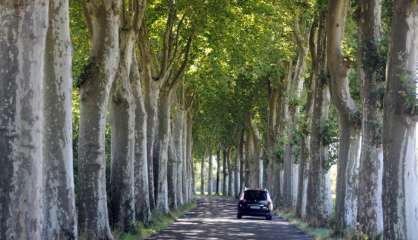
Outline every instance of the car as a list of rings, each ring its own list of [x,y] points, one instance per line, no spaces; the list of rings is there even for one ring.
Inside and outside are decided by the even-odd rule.
[[[265,189],[251,189],[245,188],[245,190],[241,193],[240,198],[238,204],[237,218],[240,219],[244,216],[259,216],[264,217],[268,220],[272,220],[272,216],[273,206],[270,196],[269,192]]]

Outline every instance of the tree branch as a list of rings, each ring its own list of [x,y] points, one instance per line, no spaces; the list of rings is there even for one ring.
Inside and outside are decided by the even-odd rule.
[[[192,43],[194,32],[194,30],[193,30],[188,39],[186,46],[184,50],[183,57],[183,61],[175,74],[173,78],[171,78],[170,87],[173,87],[178,81],[181,77],[185,70],[188,64],[189,60],[190,51]]]
[[[173,36],[173,28],[176,16],[176,10],[174,0],[169,0],[169,10],[168,14],[166,27],[164,35],[163,50],[163,56],[161,60],[161,65],[160,76],[164,74],[167,70],[170,63],[169,63],[172,50]]]

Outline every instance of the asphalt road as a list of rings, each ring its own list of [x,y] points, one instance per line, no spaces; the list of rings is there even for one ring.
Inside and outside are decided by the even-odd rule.
[[[295,227],[280,217],[274,216],[273,221],[269,221],[262,218],[248,217],[244,216],[241,220],[236,218],[236,202],[217,197],[203,198],[198,199],[198,204],[196,208],[191,211],[164,230],[159,233],[148,238],[150,240],[215,240],[236,240],[240,239],[251,240],[311,240],[311,238]]]

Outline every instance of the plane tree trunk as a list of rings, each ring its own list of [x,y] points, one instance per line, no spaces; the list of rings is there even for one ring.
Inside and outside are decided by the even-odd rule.
[[[387,79],[386,90],[384,99],[383,142],[384,155],[383,186],[384,237],[388,239],[414,239],[418,234],[418,219],[417,215],[418,205],[416,149],[416,88],[416,72],[417,58],[418,6],[414,1],[402,0],[394,2],[394,11],[391,28],[391,43],[387,68]]]
[[[111,195],[110,193],[111,201],[110,212],[113,227],[125,232],[131,232],[135,230],[134,176],[135,138],[135,108],[130,79],[131,68],[132,64],[132,53],[134,49],[135,32],[131,31],[124,31],[120,33],[120,58],[119,68],[112,92],[112,97],[110,106],[111,126],[111,153],[112,160],[111,173]]]
[[[148,158],[147,149],[147,113],[145,107],[144,98],[142,90],[142,85],[136,54],[134,53],[130,76],[132,89],[132,93],[134,98],[135,110],[135,133],[134,164],[135,208],[136,220],[141,221],[146,225],[148,225],[151,219],[151,210],[149,194]]]
[[[380,52],[381,1],[377,0],[371,1],[360,1],[359,6],[360,21],[358,21],[359,27],[359,52],[358,56],[359,68],[359,75],[362,86],[363,102],[362,137],[359,174],[358,205],[357,219],[359,232],[373,239],[378,237],[383,232],[383,218],[381,197],[382,195],[382,176],[383,162],[382,133],[383,115],[380,109],[382,104],[380,98],[383,92],[383,86],[385,71],[385,62],[381,59],[386,59]]]
[[[178,153],[178,149],[175,144],[174,141],[174,134],[170,134],[168,150],[167,176],[168,196],[169,206],[172,210],[178,207],[177,186],[177,177],[178,179],[177,171],[179,159]],[[173,130],[172,125],[176,123],[172,122],[170,128],[170,132]]]
[[[212,151],[213,150],[209,149],[209,154],[208,159],[209,163],[208,174],[208,196],[211,196],[212,194],[212,188],[213,184],[212,177],[212,166],[213,168],[212,163],[213,159],[212,158]]]
[[[201,195],[203,195],[205,194],[205,180],[204,182],[205,177],[204,168],[205,170],[204,164],[205,166],[205,162],[206,152],[205,154],[202,158],[201,163],[201,171],[200,175],[201,173],[200,179],[201,177],[201,191],[200,189]]]
[[[229,148],[225,148],[223,152],[223,167],[222,190],[223,196],[226,196],[227,194],[227,160],[228,156]]]
[[[178,103],[178,109],[175,116],[174,129],[174,140],[177,152],[178,157],[177,164],[177,168],[176,172],[177,176],[177,192],[176,197],[177,195],[177,201],[179,205],[183,205],[184,203],[184,198],[182,189],[183,183],[184,180],[185,182],[185,177],[183,173],[183,171],[185,163],[184,132],[184,117],[185,119],[182,103]]]
[[[360,115],[352,98],[349,91],[347,74],[349,70],[349,62],[344,58],[341,47],[344,36],[345,23],[349,1],[347,0],[330,0],[328,4],[327,35],[327,64],[330,75],[330,87],[331,99],[337,110],[340,130],[339,149],[337,168],[337,185],[336,208],[336,222],[335,229],[337,233],[342,233],[347,230],[355,227],[357,210],[357,197],[356,193],[357,179],[357,170],[360,142]]]
[[[317,226],[323,226],[328,222],[329,214],[327,211],[326,200],[326,177],[327,169],[325,168],[328,155],[328,146],[325,141],[326,137],[324,135],[328,118],[330,102],[330,95],[328,85],[327,73],[326,56],[325,19],[325,11],[321,11],[319,18],[319,26],[317,31],[316,44],[312,41],[311,48],[311,55],[314,60],[313,65],[314,72],[313,79],[313,98],[312,119],[310,127],[311,131],[310,144],[310,161],[307,200],[307,210],[306,217],[310,224]]]
[[[49,0],[49,23],[47,35],[44,73],[44,92],[43,96],[44,100],[43,107],[44,114],[43,131],[43,152],[44,160],[43,167],[45,185],[44,202],[45,216],[43,232],[43,239],[77,239],[77,227],[75,201],[73,165],[72,130],[72,93],[71,50],[69,20],[69,1]]]
[[[43,114],[44,98],[43,91],[46,83],[53,81],[54,85],[59,83],[54,81],[54,72],[50,72],[45,76],[43,71],[45,64],[53,60],[54,51],[48,52],[44,60],[46,45],[54,43],[50,40],[47,44],[48,12],[48,1],[33,1],[18,5],[13,1],[9,0],[0,2],[0,20],[2,24],[0,31],[0,96],[2,100],[0,106],[0,239],[44,239],[43,230],[44,223],[43,214],[44,177],[43,172],[43,131],[44,123]],[[65,42],[58,41],[64,51],[62,60],[64,64],[68,59]],[[45,101],[57,94],[52,90],[45,93]],[[46,158],[48,162],[53,162],[52,152],[46,152]],[[63,76],[68,77],[68,66],[63,65]],[[65,152],[65,149],[58,149],[57,154],[62,154],[66,157],[69,152]],[[68,133],[68,126],[63,125],[62,133]],[[63,85],[68,84],[69,79],[63,79]],[[72,136],[60,135],[62,140]],[[47,122],[51,117],[46,109]],[[68,112],[62,118],[68,119]],[[51,219],[47,212],[47,221]],[[51,36],[51,30],[48,34],[49,40]],[[48,183],[46,188],[52,189]],[[46,138],[52,137],[46,134]],[[52,197],[49,193],[47,198]],[[59,159],[65,161],[69,159]]]
[[[120,18],[119,13],[121,2],[115,0],[106,2],[98,1],[92,1],[86,2],[86,16],[91,34],[92,44],[89,63],[86,67],[80,79],[80,130],[78,151],[78,164],[80,187],[80,197],[79,218],[80,234],[82,238],[93,239],[113,239],[109,225],[106,190],[105,135],[106,117],[108,106],[110,92],[119,64],[120,53],[119,46],[119,36]]]
[[[216,158],[217,164],[216,181],[216,195],[220,195],[220,183],[221,179],[220,181],[221,164],[221,152],[219,148],[217,151]]]
[[[302,75],[304,71],[305,66],[306,50],[304,46],[303,49],[300,49],[298,59],[293,72],[293,76],[290,82],[288,82],[288,92],[295,95],[290,95],[287,100],[287,110],[286,119],[289,125],[287,127],[286,132],[288,141],[285,145],[284,162],[284,180],[283,191],[284,203],[286,207],[291,208],[293,204],[292,190],[293,188],[293,174],[292,167],[294,163],[294,151],[293,147],[294,135],[294,129],[296,129],[298,107],[296,105],[296,100],[300,98],[302,90],[301,87],[303,82]]]

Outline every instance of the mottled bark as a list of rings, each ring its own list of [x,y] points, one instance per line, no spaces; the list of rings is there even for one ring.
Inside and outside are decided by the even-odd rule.
[[[296,206],[295,205],[296,214],[298,217],[302,217],[302,212],[304,212],[303,205],[303,200],[306,196],[306,183],[307,179],[306,176],[307,170],[307,166],[308,162],[307,159],[309,156],[307,141],[309,138],[306,136],[302,137],[300,145],[301,145],[300,156],[299,166],[298,173],[298,178]]]
[[[189,132],[191,129],[188,124],[190,123],[189,120],[187,112],[185,111],[184,116],[185,114],[183,125],[183,139],[184,145],[183,143],[184,149],[184,154],[183,175],[183,181],[182,190],[184,202],[189,202],[188,193],[188,186],[193,179],[190,179],[189,172],[189,149],[190,145]],[[192,191],[195,191],[194,187]]]
[[[360,135],[360,120],[358,111],[349,91],[347,77],[349,68],[349,64],[343,55],[341,47],[344,36],[345,23],[349,1],[347,0],[330,0],[328,6],[327,33],[327,63],[330,76],[330,89],[332,102],[336,106],[338,114],[340,132],[337,178],[336,217],[336,222],[335,229],[337,233],[343,232],[348,228],[354,228],[356,219],[357,208],[356,207],[357,197],[355,193],[356,189],[356,177]]]
[[[217,163],[216,180],[216,195],[220,195],[220,180],[221,164],[220,166],[221,162],[221,152],[218,148],[216,158]]]
[[[416,75],[418,35],[418,6],[415,1],[405,0],[395,1],[392,23],[391,42],[387,67],[387,81],[384,102],[384,120],[383,147],[384,151],[383,196],[384,234],[385,239],[415,239],[418,235],[418,205],[416,147],[416,101]]]
[[[155,156],[158,164],[158,171],[156,172],[157,176],[155,184],[156,184],[155,188],[156,208],[157,209],[167,213],[169,212],[168,199],[167,176],[168,152],[169,143],[170,135],[170,114],[172,102],[171,93],[172,95],[172,88],[164,86],[160,90],[159,107],[159,126],[157,142],[157,148],[158,152],[158,156]]]
[[[111,139],[111,168],[110,203],[111,223],[113,227],[125,232],[130,232],[135,230],[135,212],[134,189],[134,176],[135,124],[135,108],[133,95],[130,81],[130,77],[132,62],[132,54],[134,47],[134,31],[124,31],[120,33],[120,61],[118,71],[112,92],[113,92],[110,108],[112,134]]]
[[[176,197],[177,195],[177,201],[179,205],[183,205],[184,204],[183,187],[183,183],[185,176],[183,173],[184,169],[185,161],[185,151],[184,144],[185,146],[184,135],[184,122],[185,116],[184,111],[180,105],[178,110],[177,110],[174,124],[175,124],[174,130],[173,135],[174,133],[174,140],[177,152],[178,159],[177,162],[177,173],[176,171],[177,177],[177,192]]]
[[[311,55],[312,63],[311,65],[313,70],[309,78],[305,81],[304,86],[305,90],[307,93],[305,105],[305,112],[302,118],[303,123],[299,125],[300,131],[303,135],[300,141],[300,159],[298,173],[297,199],[296,202],[296,215],[301,218],[305,216],[306,210],[307,188],[309,173],[309,165],[310,149],[309,142],[311,137],[310,124],[312,121],[312,114],[314,99],[314,94],[315,64],[316,66],[315,59],[315,43],[318,39],[315,38],[318,27],[318,19],[315,18],[311,25],[308,39],[309,51]]]
[[[43,229],[43,239],[77,239],[77,229],[74,186],[73,161],[72,134],[72,92],[71,51],[69,20],[69,5],[68,1],[51,0],[49,3],[49,24],[47,36],[45,60],[44,103],[43,143],[44,169],[43,167],[45,184],[44,201],[45,217]]]
[[[234,196],[236,199],[239,195],[240,191],[240,181],[239,177],[240,167],[240,162],[242,157],[241,154],[239,144],[237,148],[237,155],[235,159],[235,164],[233,173],[234,179],[234,187],[233,185],[234,191]]]
[[[223,196],[226,196],[227,194],[227,173],[228,173],[227,169],[227,165],[229,148],[225,148],[223,151],[223,169],[222,186],[222,192]]]
[[[120,52],[119,51],[119,31],[120,21],[119,16],[120,2],[115,0],[113,1],[90,1],[86,2],[86,15],[91,33],[92,45],[90,56],[90,61],[80,79],[80,130],[78,152],[78,164],[80,186],[79,224],[81,237],[87,239],[113,239],[109,225],[107,205],[105,168],[105,135],[106,117],[108,106],[110,91],[113,82],[119,65]]]
[[[0,21],[2,25],[0,31],[0,157],[0,239],[44,239],[42,232],[44,224],[43,219],[43,149],[42,145],[43,119],[42,112],[43,103],[44,59],[48,21],[48,1],[33,1],[18,5],[13,1],[8,0],[0,2]]]
[[[292,194],[293,184],[293,180],[292,166],[294,161],[293,144],[294,134],[294,130],[297,126],[297,116],[298,108],[295,101],[300,98],[302,92],[303,80],[303,75],[306,65],[305,61],[307,53],[306,47],[303,42],[299,47],[298,59],[294,68],[293,75],[291,80],[288,79],[288,84],[287,91],[290,93],[286,102],[286,111],[285,118],[288,124],[286,130],[287,138],[287,142],[285,146],[284,161],[284,195],[283,193],[284,201],[284,206],[290,208],[292,205],[293,199]]]
[[[178,178],[177,172],[178,158],[178,154],[176,146],[174,143],[173,135],[171,135],[169,140],[168,153],[167,175],[168,196],[169,206],[172,210],[173,209],[177,208],[178,204],[177,199],[178,201],[177,194],[177,176]]]
[[[310,148],[311,152],[308,184],[307,197],[307,210],[306,212],[309,223],[315,226],[322,226],[326,224],[329,216],[327,215],[326,208],[324,199],[326,198],[326,171],[325,166],[328,156],[328,147],[324,142],[324,134],[328,117],[330,101],[329,91],[326,82],[325,74],[324,76],[322,71],[315,79],[315,90],[314,94],[315,96],[311,128]]]
[[[358,55],[359,69],[359,76],[362,84],[363,106],[362,131],[362,145],[360,158],[357,221],[359,231],[364,234],[373,239],[380,235],[383,230],[383,218],[381,197],[382,191],[382,170],[383,166],[382,151],[382,128],[383,118],[382,113],[379,109],[382,104],[379,94],[383,87],[384,77],[384,57],[379,53],[381,16],[381,0],[374,0],[372,1],[361,1],[359,4],[359,12],[360,16],[359,25],[359,51]]]
[[[195,189],[194,172],[192,153],[193,145],[192,131],[193,127],[193,117],[192,113],[189,109],[186,114],[187,118],[186,124],[187,128],[187,152],[186,150],[187,158],[187,165],[186,180],[187,178],[186,196],[187,202],[193,201],[192,200]]]
[[[252,123],[250,119],[246,121],[247,123],[246,150],[246,164],[247,162],[246,173],[247,183],[246,187],[257,188],[262,188],[262,164],[260,144],[260,135],[257,127]]]
[[[201,182],[201,187],[200,191],[201,195],[204,195],[205,193],[205,180],[204,182],[205,176],[205,170],[204,172],[205,166],[204,168],[205,162],[206,154],[202,157],[201,162],[200,178]]]
[[[232,168],[233,162],[233,156],[232,158],[233,153],[233,149],[231,146],[230,150],[227,163],[228,175],[228,194],[226,195],[231,196],[233,196],[233,166]]]
[[[156,201],[155,196],[155,189],[154,150],[155,140],[157,135],[158,125],[158,102],[161,85],[161,81],[156,81],[153,76],[155,72],[152,61],[153,61],[150,47],[146,33],[142,27],[139,36],[139,43],[140,55],[139,62],[141,69],[141,76],[144,86],[144,102],[147,115],[147,149],[148,171],[148,181],[150,205],[151,209],[154,209]]]
[[[243,130],[241,135],[240,142],[240,146],[238,150],[240,153],[240,167],[239,171],[240,189],[240,193],[242,192],[245,186],[245,167],[246,169],[245,162],[245,151],[244,132]]]
[[[208,159],[209,163],[208,174],[208,195],[211,196],[212,194],[213,179],[212,178],[212,166],[213,168],[212,163],[213,159],[212,156],[212,152],[213,151],[209,150],[209,154]]]
[[[328,156],[328,146],[324,142],[325,136],[326,124],[328,117],[330,102],[330,98],[327,75],[325,25],[326,16],[324,11],[322,10],[319,17],[318,29],[315,39],[311,39],[310,46],[311,57],[313,58],[313,74],[312,78],[313,86],[312,118],[310,126],[310,153],[309,176],[307,194],[307,201],[306,218],[311,225],[316,226],[324,226],[327,222],[329,217],[327,211],[325,197],[326,199],[326,171],[325,166]]]
[[[277,109],[278,109],[277,105],[279,104],[279,96],[280,92],[279,85],[280,81],[277,79],[273,79],[276,81],[270,80],[268,87],[269,96],[268,113],[268,117],[266,139],[266,156],[268,159],[267,170],[266,175],[267,173],[267,180],[266,184],[268,188],[272,191],[274,186],[275,176],[274,168],[278,161],[275,150],[276,150],[276,142],[277,138],[276,133],[277,127],[276,127],[278,115]]]
[[[146,225],[148,225],[151,219],[150,202],[149,194],[148,171],[147,137],[147,116],[142,89],[142,85],[139,72],[137,59],[135,54],[133,54],[133,59],[130,76],[133,96],[134,97],[135,111],[135,146],[134,155],[135,199],[135,212],[137,221],[141,221]]]

